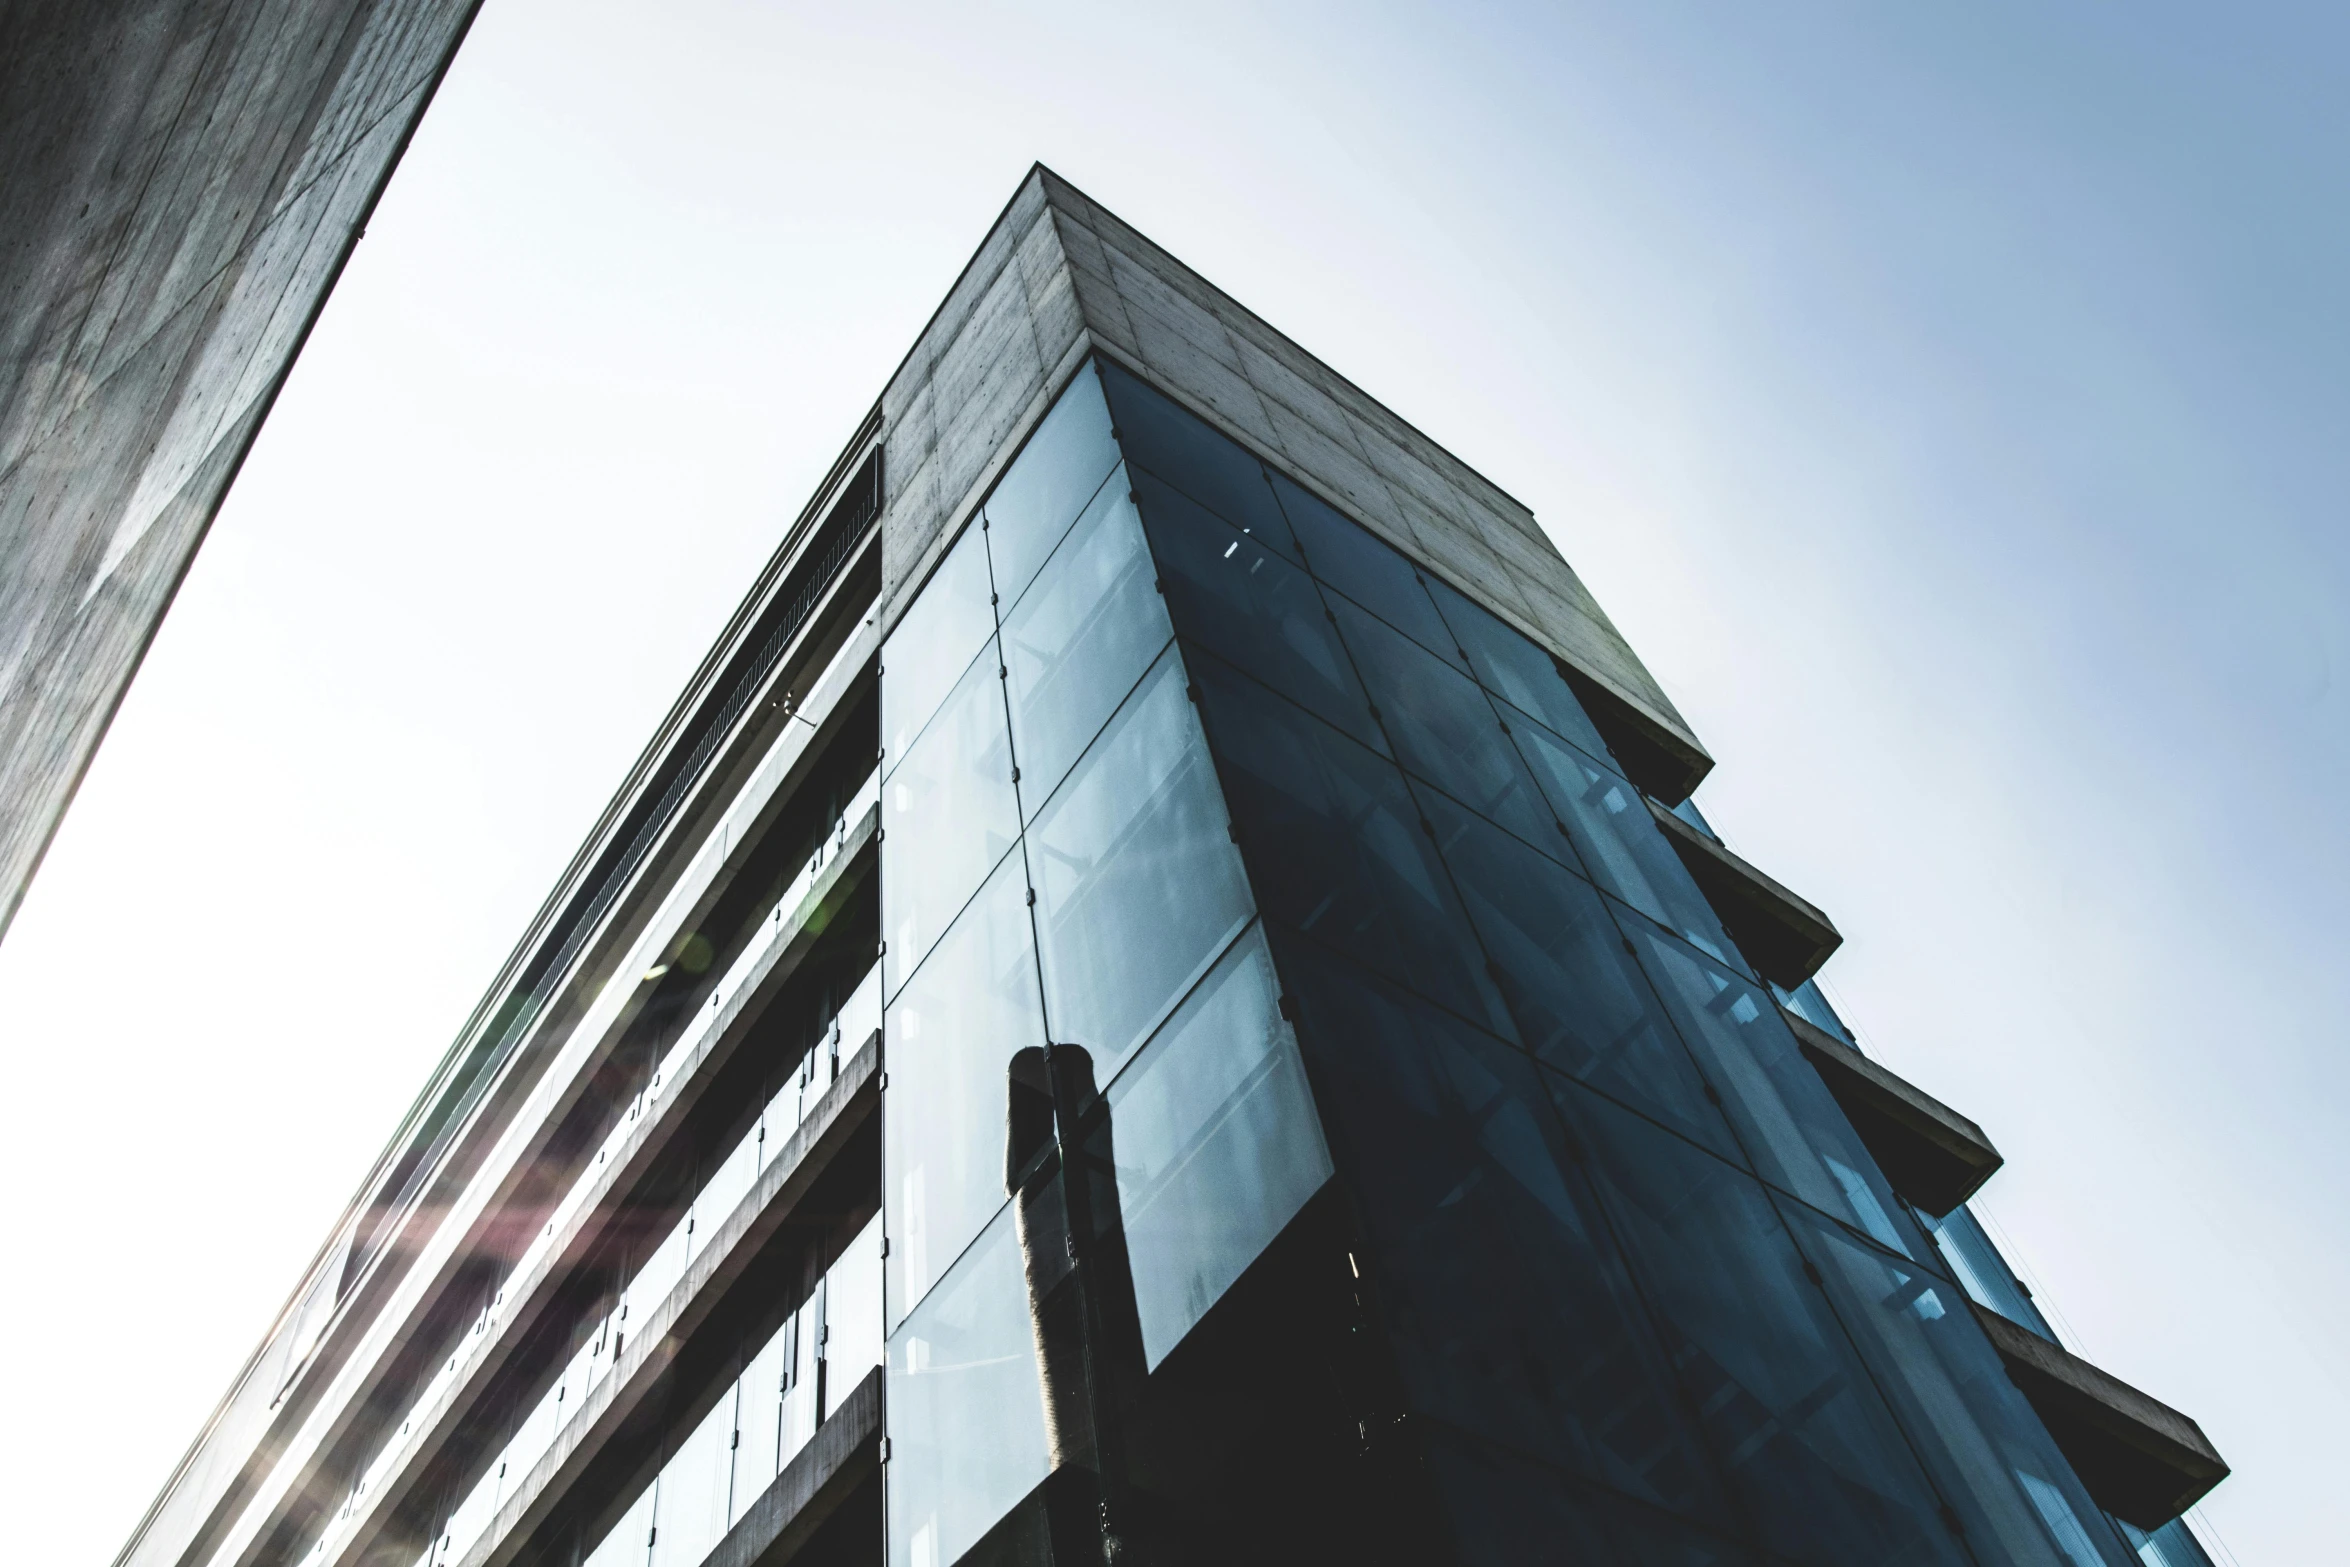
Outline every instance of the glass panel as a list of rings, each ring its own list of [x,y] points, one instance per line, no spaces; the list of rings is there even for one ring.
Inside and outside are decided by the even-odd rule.
[[[884,1361],[882,1227],[877,1214],[845,1249],[826,1275],[824,1353],[826,1361],[824,1419],[836,1412],[864,1379]]]
[[[1823,1274],[1829,1297],[1960,1518],[1977,1556],[2023,1567],[2130,1567],[2129,1557],[2071,1473],[1965,1306],[1948,1283],[1871,1247],[1796,1205],[1782,1202],[1781,1209]]]
[[[715,1240],[742,1201],[749,1196],[757,1180],[761,1143],[760,1126],[755,1123],[709,1176],[695,1200],[693,1252],[697,1256]]]
[[[1001,683],[991,644],[988,655],[970,667],[933,722],[893,771],[884,789],[883,915],[886,944],[883,956],[885,987],[893,994],[1017,836],[1019,817]]]
[[[996,624],[983,531],[972,527],[954,544],[885,643],[881,661],[885,770],[895,767],[969,665]]]
[[[1048,1474],[1050,1468],[1034,1334],[1013,1216],[1008,1206],[941,1284],[892,1336],[888,1365],[891,1454],[887,1492],[890,1561],[894,1567],[947,1567]]]
[[[1319,592],[1305,572],[1146,474],[1136,475],[1146,525],[1177,628],[1187,637],[1199,641],[1366,744],[1383,751],[1386,745],[1369,713],[1369,701]]]
[[[730,1383],[719,1401],[697,1425],[662,1470],[659,1481],[651,1557],[652,1567],[699,1567],[726,1529],[735,1423],[735,1387]]]
[[[792,1364],[794,1322],[788,1317],[746,1366],[738,1384],[736,1419],[738,1438],[727,1520],[730,1530],[780,1473],[783,1404]]]
[[[1803,1057],[1767,993],[1756,983],[1660,935],[1643,930],[1637,939],[1641,961],[1703,1071],[1719,1090],[1755,1170],[1772,1183],[1860,1230],[1890,1248],[1924,1262],[1935,1258],[1915,1220],[1893,1194],[1816,1072]]]
[[[882,1013],[879,964],[874,964],[843,1001],[837,1016],[839,1049],[844,1059],[854,1054],[881,1027]]]
[[[1720,1110],[1709,1103],[1690,1055],[1662,1011],[1599,895],[1583,880],[1438,795],[1424,798],[1440,850],[1451,869],[1524,1044],[1545,1062],[1631,1105],[1728,1157],[1743,1162]]]
[[[888,1300],[892,1321],[901,1319],[1005,1200],[1004,1151],[1008,1061],[1017,1050],[1045,1043],[1021,858],[1008,858],[891,1006],[887,1025],[891,1070],[884,1106],[889,1252]]]
[[[1433,1426],[1423,1433],[1429,1470],[1446,1505],[1462,1567],[1522,1567],[1529,1563],[1606,1563],[1613,1567],[1749,1567],[1756,1560],[1745,1547],[1609,1490],[1579,1483],[1555,1469]]]
[[[1107,1093],[1108,1116],[1086,1136],[1089,1154],[1112,1166],[1148,1368],[1154,1369],[1329,1178],[1330,1163],[1294,1040],[1279,1013],[1279,986],[1261,933],[1253,930],[1240,939]]]
[[[1772,989],[1783,1005],[1832,1036],[1857,1046],[1858,1042],[1819,989],[1816,980],[1808,979],[1790,992],[1773,984]]]
[[[656,1489],[649,1485],[582,1562],[580,1567],[639,1567],[648,1561]]]
[[[1121,484],[1113,481],[1063,542],[1026,596],[1006,619],[1001,641],[1009,674],[1007,686],[1024,809],[1032,817],[1172,635],[1165,606],[1153,586],[1153,567],[1137,516]]]
[[[1726,961],[1738,961],[1712,909],[1662,835],[1637,791],[1607,768],[1523,719],[1525,715],[1503,708],[1522,752],[1585,866],[1600,885],[1642,913]]]
[[[1505,1033],[1512,1028],[1416,805],[1395,766],[1215,659],[1200,655],[1190,664],[1202,696],[1211,742],[1224,765],[1228,800],[1241,829],[1260,906],[1269,918],[1334,946],[1455,1010]]]
[[[1963,1205],[1939,1221],[1924,1220],[1952,1273],[1975,1301],[2054,1343],[2056,1335],[1973,1214]]]
[[[1262,543],[1295,557],[1295,543],[1255,456],[1116,365],[1101,364],[1102,375],[1116,418],[1119,441],[1130,461],[1155,473]]]
[[[1186,689],[1183,664],[1170,647],[1029,831],[1029,859],[1034,874],[1048,1027],[1057,1041],[1081,1044],[1090,1052],[1098,1081],[1106,1081],[1251,915],[1249,895],[1215,778]]]
[[[1548,1080],[1571,1124],[1596,1146],[1584,1167],[1600,1186],[1616,1233],[1663,1325],[1669,1355],[1714,1452],[1767,1548],[1796,1560],[1860,1567],[1886,1563],[1965,1563],[1965,1550],[1943,1525],[1938,1500],[1759,1183],[1709,1154],[1565,1079]]]
[[[1090,364],[1078,371],[985,504],[989,548],[1002,606],[1015,604],[1066,530],[1096,494],[1118,459],[1108,411],[1095,369]]]
[[[1438,614],[1413,563],[1372,533],[1283,476],[1274,475],[1273,484],[1309,570],[1323,582],[1460,669],[1461,665],[1456,640]]]
[[[1388,736],[1405,767],[1549,854],[1566,856],[1558,825],[1488,701],[1470,678],[1349,603],[1334,601],[1334,613]]]
[[[643,1331],[647,1320],[656,1312],[685,1273],[691,1241],[688,1227],[692,1218],[690,1210],[678,1219],[632,1276],[625,1292],[621,1316],[631,1335]]]
[[[1498,697],[1535,718],[1596,758],[1611,754],[1549,652],[1441,580],[1427,578],[1426,586],[1481,683]]]
[[[1567,1174],[1559,1122],[1527,1057],[1329,957],[1284,949],[1279,960],[1302,1006],[1298,1035],[1324,1094],[1324,1112],[1368,1230],[1367,1256],[1413,1407],[1661,1505],[1711,1517],[1726,1511],[1693,1431],[1678,1410],[1671,1377],[1587,1188]]]
[[[821,1319],[821,1284],[816,1294],[796,1312],[793,1321],[792,1376],[785,1393],[779,1449],[781,1463],[788,1464],[812,1437],[818,1423],[820,1384],[818,1330]]]

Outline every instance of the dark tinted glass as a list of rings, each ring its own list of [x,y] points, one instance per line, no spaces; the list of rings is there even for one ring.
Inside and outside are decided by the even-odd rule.
[[[1720,1112],[1704,1098],[1702,1080],[1647,984],[1599,896],[1588,884],[1472,815],[1438,798],[1428,798],[1428,815],[1523,1040],[1543,1061],[1634,1106],[1732,1158],[1739,1157]]]
[[[1609,751],[1549,653],[1441,580],[1430,578],[1426,584],[1452,633],[1485,687],[1597,757],[1608,757]]]
[[[884,766],[894,768],[939,707],[995,627],[987,553],[981,530],[972,528],[955,543],[888,638],[882,653],[882,698],[885,744]]]
[[[1717,1459],[1767,1548],[1800,1561],[1858,1567],[1889,1563],[1965,1563],[1967,1554],[1939,1517],[1939,1504],[1903,1436],[1757,1180],[1569,1081],[1549,1077],[1572,1124],[1593,1146],[1586,1169],[1601,1186],[1612,1225],[1664,1326],[1667,1348]]]
[[[1169,481],[1243,531],[1280,552],[1294,556],[1296,547],[1260,464],[1252,454],[1121,369],[1105,362],[1100,366],[1116,422],[1116,434],[1130,461]]]
[[[1754,1167],[1765,1179],[1899,1252],[1941,1265],[1907,1208],[1898,1202],[1815,1070],[1805,1061],[1772,1000],[1758,983],[1658,933],[1643,931],[1637,938],[1640,960],[1703,1070],[1719,1089]]]
[[[1404,556],[1362,527],[1285,477],[1275,474],[1271,480],[1311,572],[1424,645],[1459,664],[1457,643],[1432,604],[1415,568]]]
[[[1385,750],[1360,683],[1317,590],[1303,570],[1229,526],[1163,482],[1137,470],[1133,477],[1172,616],[1181,634],[1201,642],[1363,742]]]
[[[996,589],[1005,608],[1016,602],[1053,548],[1101,486],[1118,460],[1109,417],[1094,369],[1082,369],[1049,412],[989,498],[985,508]]]
[[[1422,818],[1395,766],[1216,659],[1202,655],[1187,660],[1202,692],[1205,715],[1262,910],[1270,920],[1308,933],[1462,1013],[1506,1032],[1510,1027]]]
[[[1567,854],[1555,820],[1488,701],[1470,678],[1351,604],[1337,599],[1332,608],[1387,734],[1404,766],[1553,856]]]
[[[1586,1187],[1567,1172],[1556,1114],[1525,1056],[1323,953],[1284,951],[1281,961],[1301,1004],[1300,1034],[1369,1227],[1374,1277],[1413,1406],[1632,1494],[1685,1512],[1716,1512],[1716,1492],[1693,1432],[1675,1406],[1671,1380]]]
[[[1758,1560],[1744,1546],[1615,1492],[1579,1483],[1560,1471],[1440,1427],[1429,1426],[1423,1439],[1428,1464],[1464,1567],[1521,1567],[1530,1563],[1604,1563],[1614,1567],[1747,1567]]]

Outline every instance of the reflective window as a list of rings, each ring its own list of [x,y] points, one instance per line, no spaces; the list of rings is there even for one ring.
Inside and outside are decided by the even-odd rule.
[[[887,1491],[891,1567],[949,1567],[991,1526],[1047,1476],[1050,1468],[1036,1342],[1013,1215],[1008,1205],[954,1269],[891,1337],[887,1394],[891,1448]]]
[[[1324,941],[1453,1009],[1504,1032],[1512,1029],[1418,809],[1395,766],[1213,658],[1201,655],[1191,665],[1244,844],[1263,845],[1250,862],[1260,907],[1269,919]]]
[[[731,1529],[772,1483],[787,1455],[781,1448],[782,1407],[791,1370],[795,1319],[788,1318],[751,1359],[739,1379],[736,1422],[739,1440],[726,1524]]]
[[[1664,1327],[1667,1351],[1712,1450],[1766,1547],[1791,1559],[1862,1567],[1885,1562],[1962,1564],[1969,1558],[1942,1521],[1939,1501],[1760,1184],[1717,1158],[1566,1080],[1548,1078],[1572,1126],[1593,1144],[1586,1169],[1601,1188],[1612,1225]]]
[[[1463,1567],[1518,1567],[1532,1562],[1619,1563],[1634,1567],[1751,1567],[1755,1559],[1745,1547],[1606,1488],[1577,1483],[1560,1471],[1441,1428],[1429,1428],[1423,1435],[1429,1471],[1445,1501]]]
[[[1457,644],[1422,585],[1420,573],[1405,557],[1364,528],[1286,478],[1276,474],[1272,482],[1310,570],[1320,580],[1460,668]]]
[[[1559,821],[1565,824],[1580,859],[1600,885],[1643,914],[1730,962],[1737,960],[1715,914],[1656,825],[1638,791],[1612,771],[1505,707],[1515,738]]]
[[[1003,1202],[1007,1064],[1017,1050],[1045,1042],[1021,858],[1007,858],[890,1006],[886,1027],[891,1073],[884,1099],[889,1251],[889,1311],[900,1320]]]
[[[1171,647],[1033,825],[1029,839],[1049,1028],[1056,1040],[1085,1045],[1101,1079],[1109,1077],[1246,921],[1252,906],[1213,771],[1186,688],[1183,663]]]
[[[827,1364],[826,1383],[827,1417],[841,1406],[872,1371],[884,1361],[882,1223],[877,1215],[845,1248],[826,1275],[824,1352]]]
[[[2054,1342],[2056,1336],[1972,1212],[1962,1205],[1938,1221],[1925,1221],[1952,1274],[1976,1302]]]
[[[985,507],[988,542],[1000,604],[1007,608],[1016,603],[1065,531],[1093,499],[1118,459],[1108,412],[1094,368],[1089,364],[1074,377],[989,497]]]
[[[734,1443],[734,1388],[730,1384],[720,1400],[696,1426],[662,1470],[657,1489],[651,1567],[697,1567],[725,1534]]]
[[[1644,932],[1636,939],[1643,965],[1705,1073],[1718,1088],[1755,1168],[1765,1179],[1898,1251],[1928,1262],[1936,1258],[1907,1209],[1898,1202],[1815,1070],[1805,1061],[1769,995],[1755,982],[1657,933]]]
[[[2024,1567],[2127,1567],[2130,1555],[2079,1486],[1951,1284],[1859,1241],[1793,1203],[1781,1203],[1783,1212],[1821,1272],[1831,1301],[1922,1453],[1941,1490],[1956,1508],[1978,1556]]]
[[[896,765],[972,661],[995,626],[988,562],[982,531],[971,527],[954,545],[889,636],[882,654],[882,694],[885,771]]]
[[[1610,756],[1607,747],[1551,655],[1498,617],[1438,579],[1427,578],[1426,585],[1456,641],[1467,656],[1480,682],[1490,691],[1597,758]]]
[[[1360,670],[1375,709],[1400,761],[1409,769],[1547,853],[1566,855],[1557,823],[1490,705],[1471,678],[1342,599],[1333,604],[1340,630]]]
[[[1107,1115],[1086,1135],[1088,1153],[1116,1171],[1117,1198],[1148,1368],[1155,1368],[1325,1182],[1331,1168],[1294,1040],[1279,1013],[1279,985],[1261,934],[1253,930],[1239,940],[1107,1092]]]
[[[656,1488],[649,1485],[581,1562],[581,1567],[643,1567],[649,1556]]]
[[[893,994],[975,889],[1010,848],[1018,833],[1018,808],[998,665],[985,658],[970,667],[931,723],[885,782],[882,819],[886,848],[883,855],[884,987]]]
[[[1718,1486],[1677,1400],[1670,1374],[1586,1187],[1567,1173],[1559,1124],[1535,1069],[1523,1055],[1327,956],[1283,948],[1280,962],[1302,1006],[1298,1037],[1317,1073],[1338,1156],[1357,1195],[1371,1244],[1367,1255],[1412,1406],[1662,1506],[1712,1517],[1725,1512]]]
[[[1115,365],[1100,366],[1116,418],[1119,441],[1130,461],[1176,486],[1230,523],[1270,547],[1295,557],[1295,544],[1260,464],[1249,452]]]
[[[1154,570],[1134,508],[1119,483],[1106,486],[1005,621],[1002,637],[1023,807],[1032,817],[1171,637],[1165,605],[1154,588]]]
[[[1424,800],[1441,852],[1451,869],[1524,1044],[1546,1063],[1600,1089],[1729,1157],[1739,1156],[1720,1111],[1705,1100],[1704,1087],[1686,1048],[1668,1021],[1598,894],[1581,878],[1533,853],[1516,840],[1437,795]]]
[[[1366,744],[1383,751],[1386,745],[1369,713],[1369,702],[1319,591],[1305,572],[1253,539],[1247,538],[1148,474],[1137,473],[1136,482],[1150,539],[1177,628]]]

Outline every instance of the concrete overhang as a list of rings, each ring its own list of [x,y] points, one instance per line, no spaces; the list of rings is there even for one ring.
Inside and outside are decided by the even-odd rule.
[[[714,1549],[702,1567],[780,1567],[794,1559],[867,1479],[878,1473],[884,1418],[884,1372],[876,1366],[859,1383]]]
[[[2229,1467],[2192,1419],[1998,1314],[1977,1306],[1975,1313],[2013,1380],[2037,1412],[2094,1502],[2117,1517],[2149,1532],[2171,1522],[2229,1475]]]
[[[1650,812],[1718,915],[1727,933],[1763,977],[1789,990],[1809,979],[1844,939],[1823,912],[1651,799]]]
[[[1938,1219],[1965,1201],[2004,1164],[2003,1157],[1975,1123],[1794,1012],[1781,1009],[1802,1050],[1848,1118],[1893,1189],[1910,1204]]]

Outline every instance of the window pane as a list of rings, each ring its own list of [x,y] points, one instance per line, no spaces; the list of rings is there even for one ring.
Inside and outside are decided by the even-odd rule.
[[[1548,1078],[1572,1126],[1595,1145],[1587,1168],[1600,1186],[1613,1226],[1667,1334],[1667,1349],[1711,1447],[1766,1547],[1795,1560],[1856,1567],[1892,1562],[1962,1564],[1968,1559],[1939,1516],[1939,1504],[1896,1424],[1759,1184],[1724,1162],[1567,1080]]]
[[[981,529],[971,528],[956,542],[888,638],[881,658],[885,767],[895,767],[995,627],[989,571]]]
[[[1555,819],[1483,693],[1469,677],[1344,600],[1332,603],[1341,631],[1399,759],[1410,770],[1548,854],[1567,854]]]
[[[1091,1052],[1099,1080],[1106,1080],[1252,914],[1248,889],[1195,713],[1186,695],[1184,666],[1171,647],[1080,763],[1030,831],[1029,858],[1034,874],[1048,1025],[1056,1041],[1081,1044]]]
[[[1584,881],[1441,797],[1425,798],[1441,851],[1452,871],[1525,1045],[1543,1061],[1688,1134],[1727,1157],[1739,1156],[1720,1111],[1706,1101],[1697,1069],[1647,984],[1598,894]]]
[[[1455,639],[1436,611],[1412,563],[1366,529],[1283,476],[1274,475],[1273,484],[1309,569],[1316,577],[1460,668]]]
[[[1436,1427],[1424,1434],[1430,1474],[1445,1502],[1464,1567],[1516,1567],[1535,1562],[1622,1564],[1626,1567],[1754,1567],[1748,1548],[1606,1489],[1578,1483],[1557,1470]]]
[[[1823,1275],[1831,1301],[1961,1519],[1978,1556],[2023,1567],[2130,1567],[2131,1557],[2081,1489],[1953,1286],[1863,1243],[1793,1203],[1781,1203],[1782,1211]]]
[[[1642,913],[1705,949],[1733,962],[1734,951],[1711,908],[1656,825],[1638,792],[1613,772],[1505,707],[1504,716],[1513,719],[1512,732],[1559,820],[1563,821],[1586,869],[1600,885]]]
[[[737,1428],[739,1434],[727,1521],[730,1529],[766,1490],[780,1470],[783,1455],[780,1450],[782,1406],[791,1367],[794,1325],[788,1317],[749,1362],[738,1381]]]
[[[1156,474],[1267,546],[1295,557],[1295,544],[1255,456],[1116,365],[1104,363],[1100,366],[1116,418],[1118,439],[1130,461]]]
[[[1373,748],[1385,751],[1385,743],[1369,714],[1369,702],[1317,588],[1303,571],[1148,475],[1135,474],[1145,522],[1177,628]]]
[[[887,1395],[891,1444],[888,1484],[889,1560],[894,1567],[947,1567],[1044,1478],[1050,1469],[1035,1341],[1013,1215],[1007,1206],[939,1287],[891,1337]]]
[[[647,1562],[656,1488],[648,1486],[583,1561],[580,1567],[641,1567]]]
[[[1154,1370],[1330,1176],[1330,1164],[1294,1040],[1279,1013],[1279,987],[1261,932],[1245,934],[1107,1092],[1108,1114],[1085,1139],[1091,1157],[1116,1171],[1117,1197],[1148,1367]]]
[[[698,1567],[725,1532],[734,1434],[734,1387],[730,1384],[718,1403],[695,1428],[661,1472],[653,1533],[652,1567]]]
[[[1658,934],[1644,932],[1637,940],[1643,964],[1701,1068],[1717,1086],[1756,1170],[1768,1181],[1914,1259],[1940,1262],[1907,1210],[1897,1201],[1814,1069],[1805,1061],[1769,996],[1758,984]]]
[[[883,851],[884,987],[893,994],[980,883],[1011,847],[1018,833],[1018,809],[1000,677],[991,653],[972,665],[913,748],[900,761],[883,788]]]
[[[827,1272],[824,1293],[826,1331],[824,1335],[826,1418],[835,1413],[883,1360],[883,1335],[881,1222],[877,1214],[849,1244]]]
[[[903,1316],[1005,1200],[1004,1170],[1007,1066],[1015,1051],[1045,1042],[1021,859],[1009,856],[891,1005],[886,1026],[891,1073],[884,1099],[889,1251],[888,1301],[893,1322]]]
[[[1223,766],[1228,800],[1242,831],[1259,905],[1269,919],[1322,941],[1497,1031],[1514,1034],[1418,809],[1395,766],[1215,659],[1200,655],[1190,664],[1201,693],[1211,741]]]
[[[1096,371],[1089,365],[1078,372],[990,496],[985,507],[988,541],[1000,603],[1007,608],[1016,603],[1065,531],[1096,494],[1118,459]]]
[[[1041,572],[1034,587],[1006,619],[1002,635],[1016,755],[1021,771],[1021,800],[1031,818],[1172,635],[1165,605],[1154,588],[1154,570],[1136,513],[1120,480],[1107,485]]]
[[[1323,1093],[1332,1137],[1369,1231],[1367,1257],[1413,1407],[1657,1504],[1711,1516],[1725,1511],[1692,1428],[1677,1410],[1671,1377],[1587,1187],[1567,1174],[1557,1118],[1535,1068],[1523,1055],[1325,955],[1283,947],[1280,962],[1302,1007],[1298,1033]]]
[[[1440,580],[1429,578],[1425,583],[1461,649],[1465,652],[1480,682],[1490,691],[1598,758],[1611,754],[1550,654],[1499,618]]]

